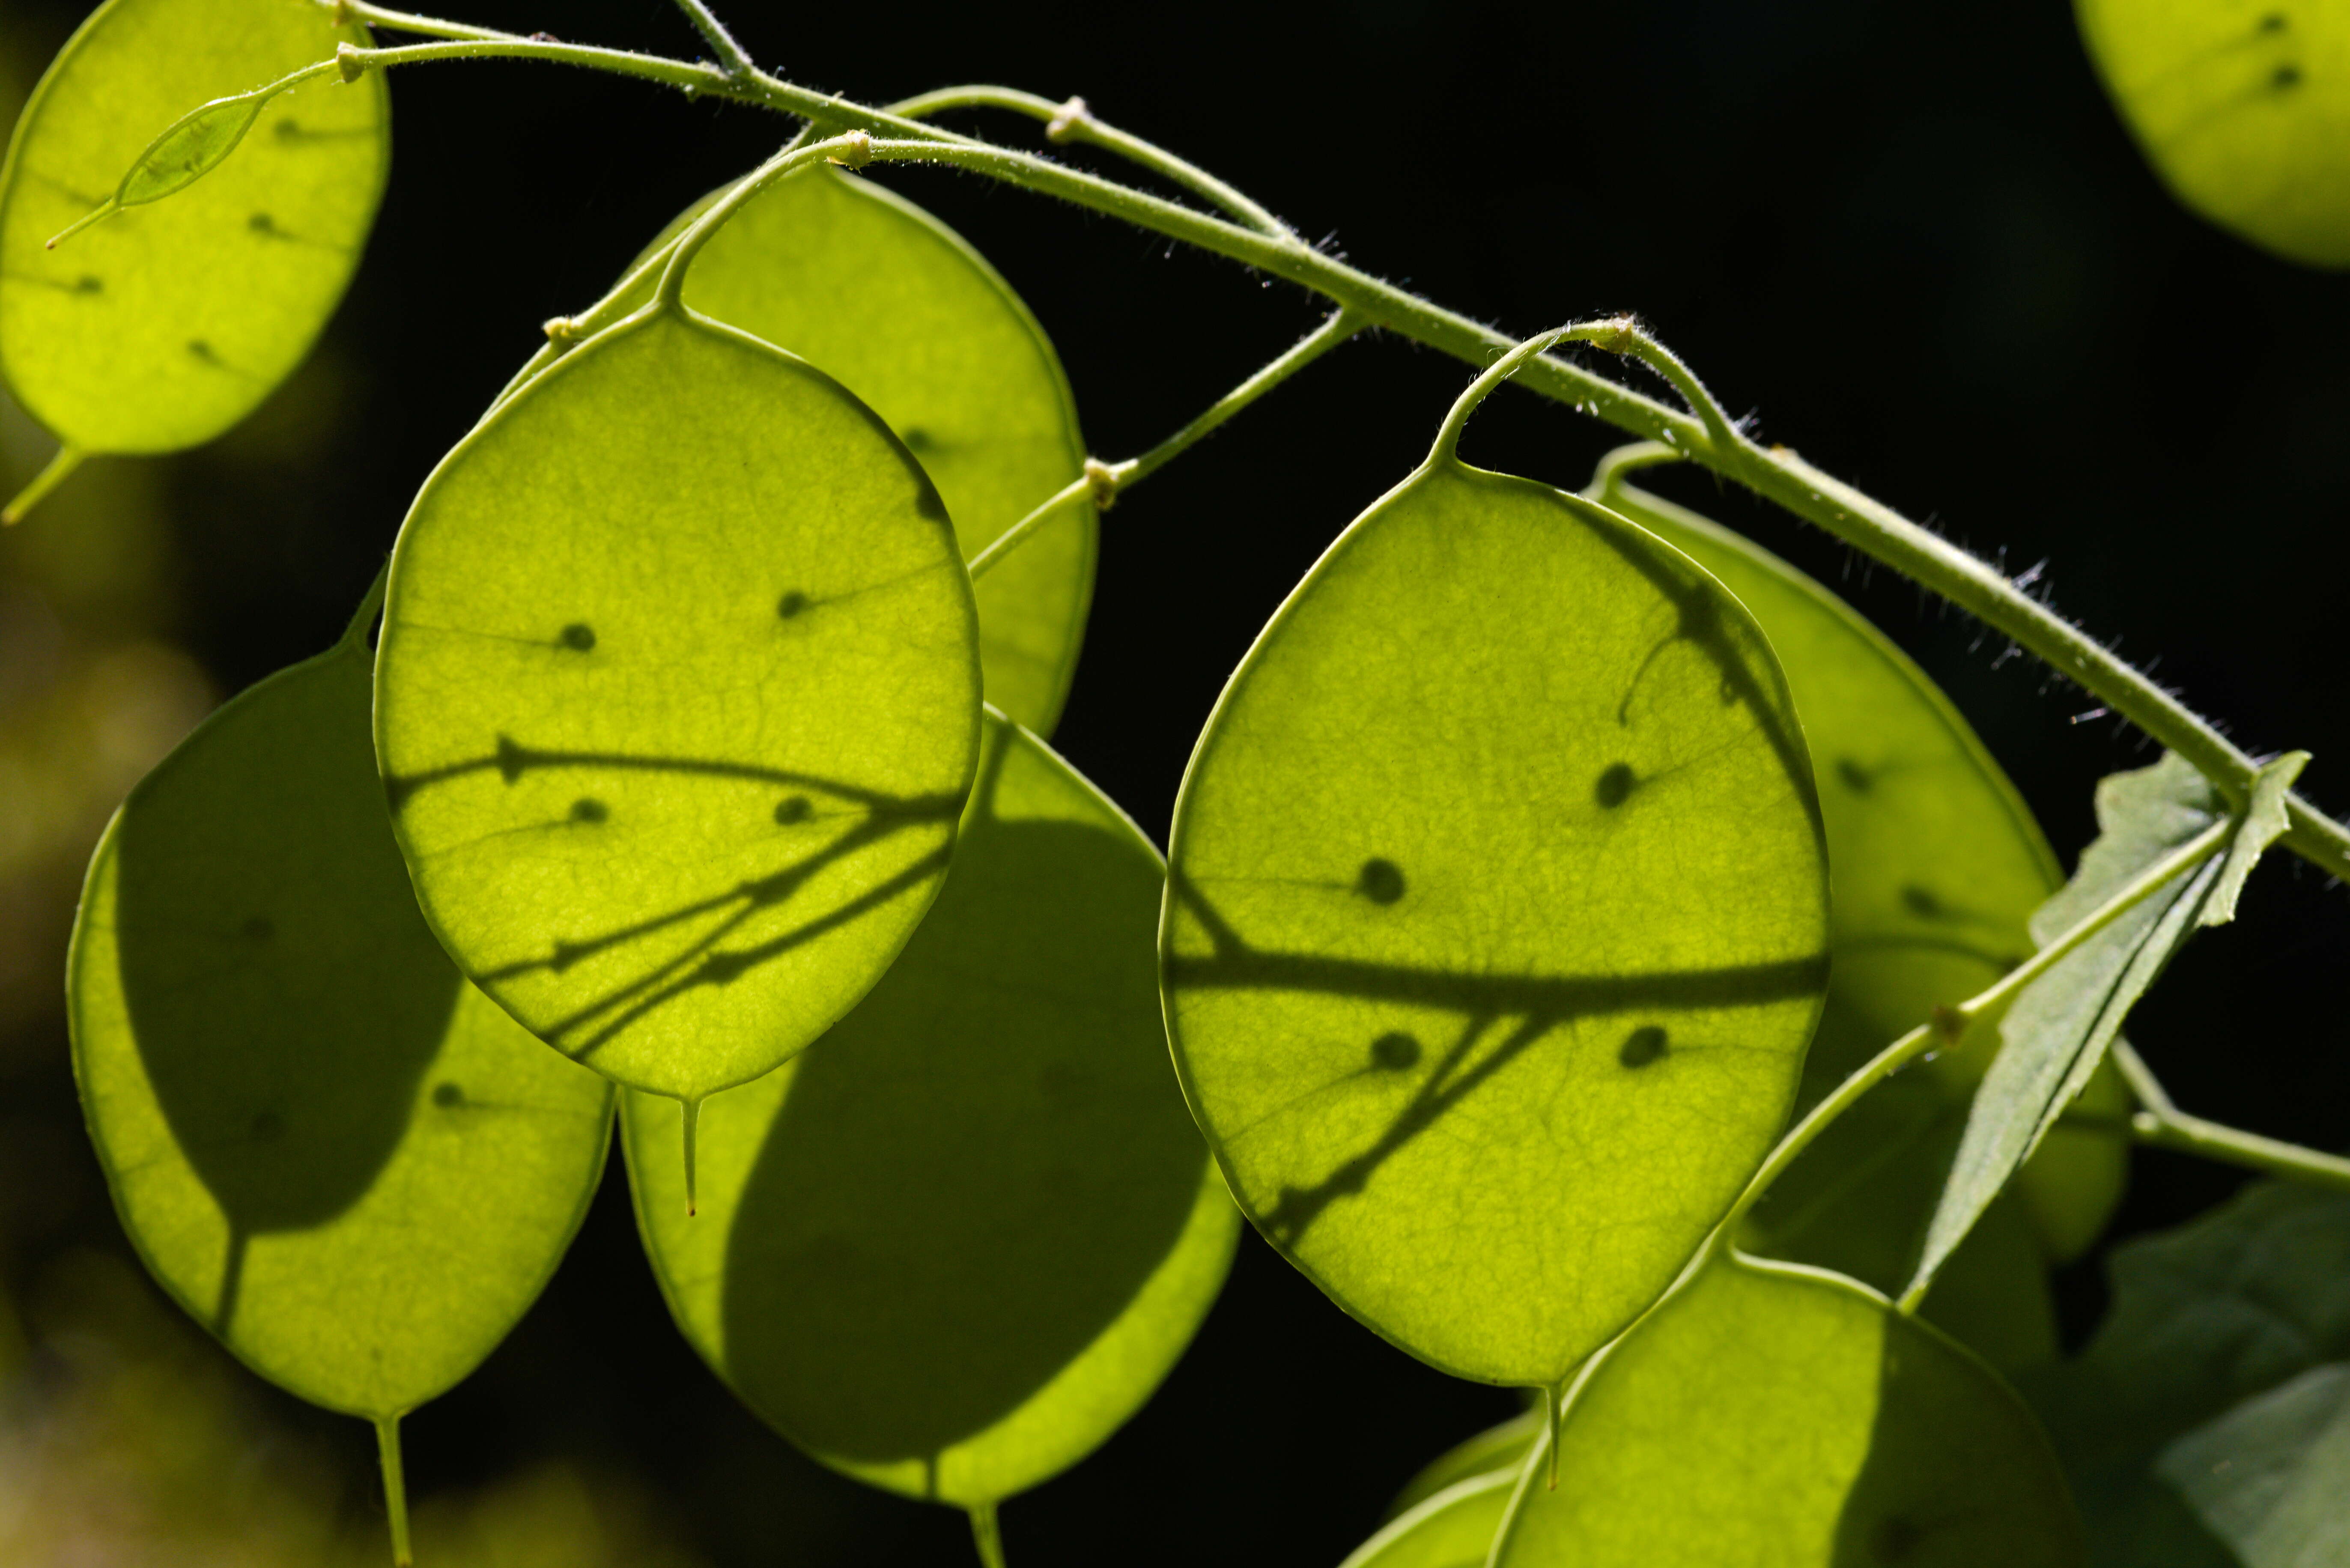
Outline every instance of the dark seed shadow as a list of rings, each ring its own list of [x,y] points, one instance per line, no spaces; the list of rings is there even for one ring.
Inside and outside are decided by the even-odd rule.
[[[1462,1019],[1461,1033],[1424,1074],[1409,1099],[1376,1137],[1311,1186],[1287,1188],[1257,1223],[1277,1245],[1292,1246],[1334,1201],[1362,1192],[1378,1168],[1502,1069],[1563,1024],[1583,1018],[1756,1004],[1821,992],[1828,980],[1827,953],[1764,964],[1625,975],[1557,976],[1461,971],[1256,949],[1247,944],[1188,878],[1170,873],[1170,895],[1198,920],[1212,944],[1209,954],[1167,953],[1161,973],[1170,993],[1190,990],[1281,991],[1388,1001],[1451,1012]],[[1627,1068],[1645,1067],[1666,1054],[1665,1027],[1644,1022],[1626,1042],[1618,1058]]]
[[[299,668],[242,697],[158,781],[126,803],[118,834],[117,941],[129,1014],[141,1060],[178,1146],[225,1213],[232,1237],[224,1292],[211,1316],[217,1333],[232,1323],[245,1243],[255,1235],[315,1228],[339,1216],[369,1190],[409,1127],[424,1071],[438,1052],[458,996],[459,976],[421,919],[383,808],[370,735],[370,695],[364,659],[340,659]]]
[[[781,861],[773,872],[713,887],[707,896],[649,913],[617,928],[552,935],[540,957],[520,959],[483,971],[475,977],[487,987],[533,972],[562,972],[588,959],[653,939],[685,922],[715,916],[714,922],[678,950],[648,960],[631,977],[576,999],[563,1015],[540,1022],[539,1035],[575,1060],[584,1061],[634,1025],[691,992],[730,983],[764,963],[906,896],[945,868],[954,851],[951,841],[836,908],[811,910],[795,927],[759,941],[731,947],[723,945],[762,912],[786,907],[827,867],[911,828],[951,824],[963,807],[958,795],[899,796],[801,772],[731,760],[538,749],[501,733],[489,753],[412,774],[385,776],[380,785],[396,816],[421,791],[493,771],[509,786],[533,773],[577,772],[603,775],[617,792],[575,800],[566,824],[597,829],[629,808],[624,780],[634,774],[767,784],[793,793],[758,815],[778,826],[797,826],[820,815],[809,794],[827,796],[847,824],[826,844]],[[596,646],[592,628],[576,624],[560,635],[563,648],[584,652]]]
[[[1180,1237],[1209,1164],[1164,1051],[1152,955],[1161,879],[1148,856],[1097,828],[1066,822],[1001,822],[977,813],[964,830],[944,890],[896,965],[861,1005],[801,1057],[730,1230],[723,1306],[728,1375],[751,1402],[817,1452],[867,1461],[930,1459],[1005,1417],[1059,1373],[1122,1312]]]

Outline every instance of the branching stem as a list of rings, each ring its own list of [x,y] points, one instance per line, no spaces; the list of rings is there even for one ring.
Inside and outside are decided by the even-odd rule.
[[[745,78],[754,74],[755,69],[749,57],[703,0],[675,0],[716,55],[720,65],[730,78]]]
[[[826,160],[860,167],[867,160],[871,140],[861,132],[851,131],[816,141],[796,137],[753,172],[740,180],[690,223],[667,249],[654,298],[663,309],[679,305],[686,274],[698,253],[738,209],[778,180],[801,168]]]
[[[1688,414],[1566,360],[1538,354],[1515,377],[1522,386],[1679,452],[1760,493],[1940,595],[2010,638],[2194,766],[2235,807],[2245,804],[2257,766],[2252,758],[2164,689],[1986,564],[1874,499],[1811,466],[1789,449],[1757,445],[1720,419],[1710,400],[1691,399],[1700,412]],[[809,119],[827,130],[860,130],[875,137],[874,158],[939,162],[1076,203],[1232,259],[1325,296],[1378,326],[1477,366],[1516,346],[1504,335],[1285,236],[1266,234],[1042,158],[941,131],[920,120],[873,109],[752,71],[739,79],[720,70],[625,51],[503,38],[348,52],[356,63],[380,65],[498,55],[540,58],[611,71],[745,101]],[[2296,794],[2288,797],[2286,846],[2336,877],[2350,878],[2350,831]],[[1692,385],[1666,371],[1685,397]]]
[[[1301,369],[1363,329],[1367,322],[1342,307],[1315,330],[1234,388],[1173,434],[1138,456],[1114,464],[1088,459],[1084,474],[1048,498],[983,548],[968,565],[971,576],[978,578],[1028,538],[1059,509],[1088,496],[1106,511],[1126,489],[1148,477]]]
[[[1770,1186],[1834,1120],[1859,1100],[1868,1090],[1924,1055],[1957,1045],[1974,1021],[2002,1005],[2066,956],[2173,880],[2198,867],[2224,846],[2234,824],[2222,818],[2139,874],[2095,909],[1984,991],[1957,1006],[1939,1010],[1936,1016],[1899,1037],[1823,1098],[1782,1137],[1716,1230],[1712,1246],[1725,1245],[1740,1221]]]
[[[1294,230],[1236,188],[1179,156],[1096,118],[1083,99],[1074,97],[1061,103],[1017,89],[990,85],[967,85],[937,89],[889,106],[889,112],[911,119],[927,119],[939,113],[967,108],[990,108],[1015,112],[1047,124],[1046,138],[1057,145],[1076,142],[1099,146],[1197,194],[1263,235],[1295,242]]]
[[[2128,1119],[2126,1129],[2137,1141],[2311,1184],[2350,1191],[2350,1159],[2211,1122],[2180,1111],[2132,1046],[2117,1039],[2111,1049],[2116,1066],[2142,1107]]]

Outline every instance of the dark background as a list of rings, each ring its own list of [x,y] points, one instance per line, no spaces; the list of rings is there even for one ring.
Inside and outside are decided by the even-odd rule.
[[[2309,793],[2348,807],[2337,535],[2350,508],[2350,278],[2296,269],[2208,227],[2168,201],[2100,95],[2064,7],[2050,0],[1486,5],[1378,0],[1355,5],[733,6],[737,33],[766,68],[871,102],[966,79],[1087,96],[1098,114],[1195,158],[1360,265],[1516,334],[1607,310],[1636,309],[1765,434],[2016,570],[2045,557],[2057,604],[2262,751],[2310,748]],[[770,151],[787,129],[758,112],[555,67],[494,62],[399,73],[394,177],[370,253],[318,358],[260,418],[302,437],[266,462],[231,441],[164,464],[162,631],[229,692],[330,641],[384,555],[416,485],[538,341],[538,321],[585,306],[680,205]],[[1094,1459],[1004,1511],[1015,1563],[1334,1563],[1371,1529],[1389,1491],[1438,1449],[1515,1408],[1513,1394],[1452,1383],[1377,1342],[1249,1237],[1224,1299],[1159,1397]],[[1160,837],[1196,729],[1260,622],[1337,529],[1418,461],[1466,369],[1406,342],[1354,343],[1127,499],[1108,519],[1090,641],[1057,744]],[[968,1562],[961,1519],[867,1491],[799,1459],[725,1396],[671,1329],[641,1260],[617,1167],[577,1245],[540,1306],[475,1377],[408,1423],[411,1483],[427,1499],[553,1455],[632,1474],[691,1550],[713,1563]],[[1317,319],[1299,293],[1092,215],[939,171],[876,171],[971,236],[1022,291],[1061,348],[1095,452],[1115,459],[1153,441]],[[2335,1000],[2350,950],[2344,891],[2280,856],[2236,926],[2197,941],[2132,1030],[2187,1108],[2323,1147],[2341,1146],[2350,1077]],[[2000,639],[1820,535],[1685,474],[1658,484],[1744,527],[1854,598],[1946,685],[2019,783],[2067,861],[2091,834],[2090,785],[2154,753]],[[5,1265],[20,1288],[71,1249],[124,1250],[76,1122],[58,1016],[23,1009],[0,1087],[16,1184]],[[1616,432],[1514,392],[1493,399],[1468,440],[1471,460],[1578,487]],[[663,0],[469,1],[465,19],[691,55],[698,41]],[[2230,1171],[2143,1152],[2115,1238],[2176,1222],[2233,1188]],[[363,1515],[372,1453],[363,1428],[256,1391],[272,1428],[329,1454]],[[7,41],[29,77],[81,14],[68,0],[11,0]],[[2076,1343],[2103,1308],[2095,1258],[2059,1279],[2066,1331]],[[957,121],[1034,147],[1032,124]]]

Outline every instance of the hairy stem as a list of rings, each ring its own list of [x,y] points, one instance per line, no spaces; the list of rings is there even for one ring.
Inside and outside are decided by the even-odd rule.
[[[990,85],[967,85],[937,89],[889,106],[889,113],[912,119],[927,119],[939,113],[964,108],[992,108],[1017,113],[1047,123],[1047,139],[1057,144],[1076,142],[1099,146],[1195,193],[1265,236],[1295,241],[1294,230],[1236,188],[1175,154],[1096,118],[1081,97],[1059,102],[1017,89]]]
[[[815,142],[796,137],[760,167],[733,184],[681,232],[669,248],[654,296],[663,309],[679,305],[685,276],[699,252],[736,211],[778,180],[804,166],[827,160],[861,167],[871,140],[861,132],[852,131]]]
[[[1569,361],[1543,354],[1523,365],[1517,384],[1675,450],[1753,490],[1950,600],[2013,640],[2194,766],[2235,806],[2245,803],[2257,765],[2249,755],[2171,694],[1984,563],[1874,499],[1813,467],[1786,447],[1762,447],[1724,424],[1706,399],[1696,414],[1683,412]],[[623,51],[527,40],[481,40],[345,52],[357,67],[498,55],[541,58],[617,72],[803,116],[828,130],[860,130],[875,137],[874,158],[939,162],[1076,203],[1242,263],[1317,293],[1404,337],[1480,367],[1516,345],[1509,337],[1281,234],[1263,233],[1042,158],[941,131],[922,121],[851,103],[754,71],[737,79],[718,69]],[[2288,796],[2286,846],[2336,877],[2350,877],[2350,831],[2296,794]]]
[[[340,24],[359,23],[383,29],[445,39],[489,40],[517,39],[519,36],[488,28],[388,9],[356,0],[320,0]]]
[[[1108,465],[1088,459],[1085,474],[1049,497],[972,558],[968,568],[974,580],[983,576],[1062,508],[1089,495],[1105,511],[1130,486],[1142,481],[1315,359],[1362,330],[1367,323],[1342,307],[1314,331],[1264,366],[1174,433],[1137,457]]]
[[[755,69],[749,57],[703,0],[675,0],[717,56],[719,64],[731,78],[749,77]]]
[[[798,95],[781,102],[766,88],[771,79],[754,72],[739,78],[714,66],[685,62],[634,51],[569,43],[543,37],[524,37],[434,22],[410,30],[404,23],[387,20],[380,25],[398,30],[425,31],[449,41],[375,48],[345,46],[338,55],[348,76],[371,68],[452,60],[504,58],[534,59],[594,69],[796,114]],[[364,19],[371,7],[351,6],[353,14]],[[921,128],[909,121],[914,134],[923,134]],[[820,95],[805,94],[821,103]],[[421,25],[426,18],[408,18]]]

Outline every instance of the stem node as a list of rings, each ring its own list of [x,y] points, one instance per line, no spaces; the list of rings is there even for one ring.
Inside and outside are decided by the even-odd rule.
[[[1064,143],[1081,128],[1090,124],[1093,117],[1086,101],[1082,97],[1072,95],[1058,109],[1048,122],[1045,133],[1046,140],[1055,144]]]
[[[338,45],[336,53],[336,60],[340,79],[346,85],[355,84],[366,74],[368,64],[363,53],[357,46],[347,41]]]
[[[1119,483],[1134,465],[1131,462],[1118,464],[1107,463],[1089,456],[1084,462],[1083,472],[1091,501],[1098,511],[1107,512],[1117,503]]]

